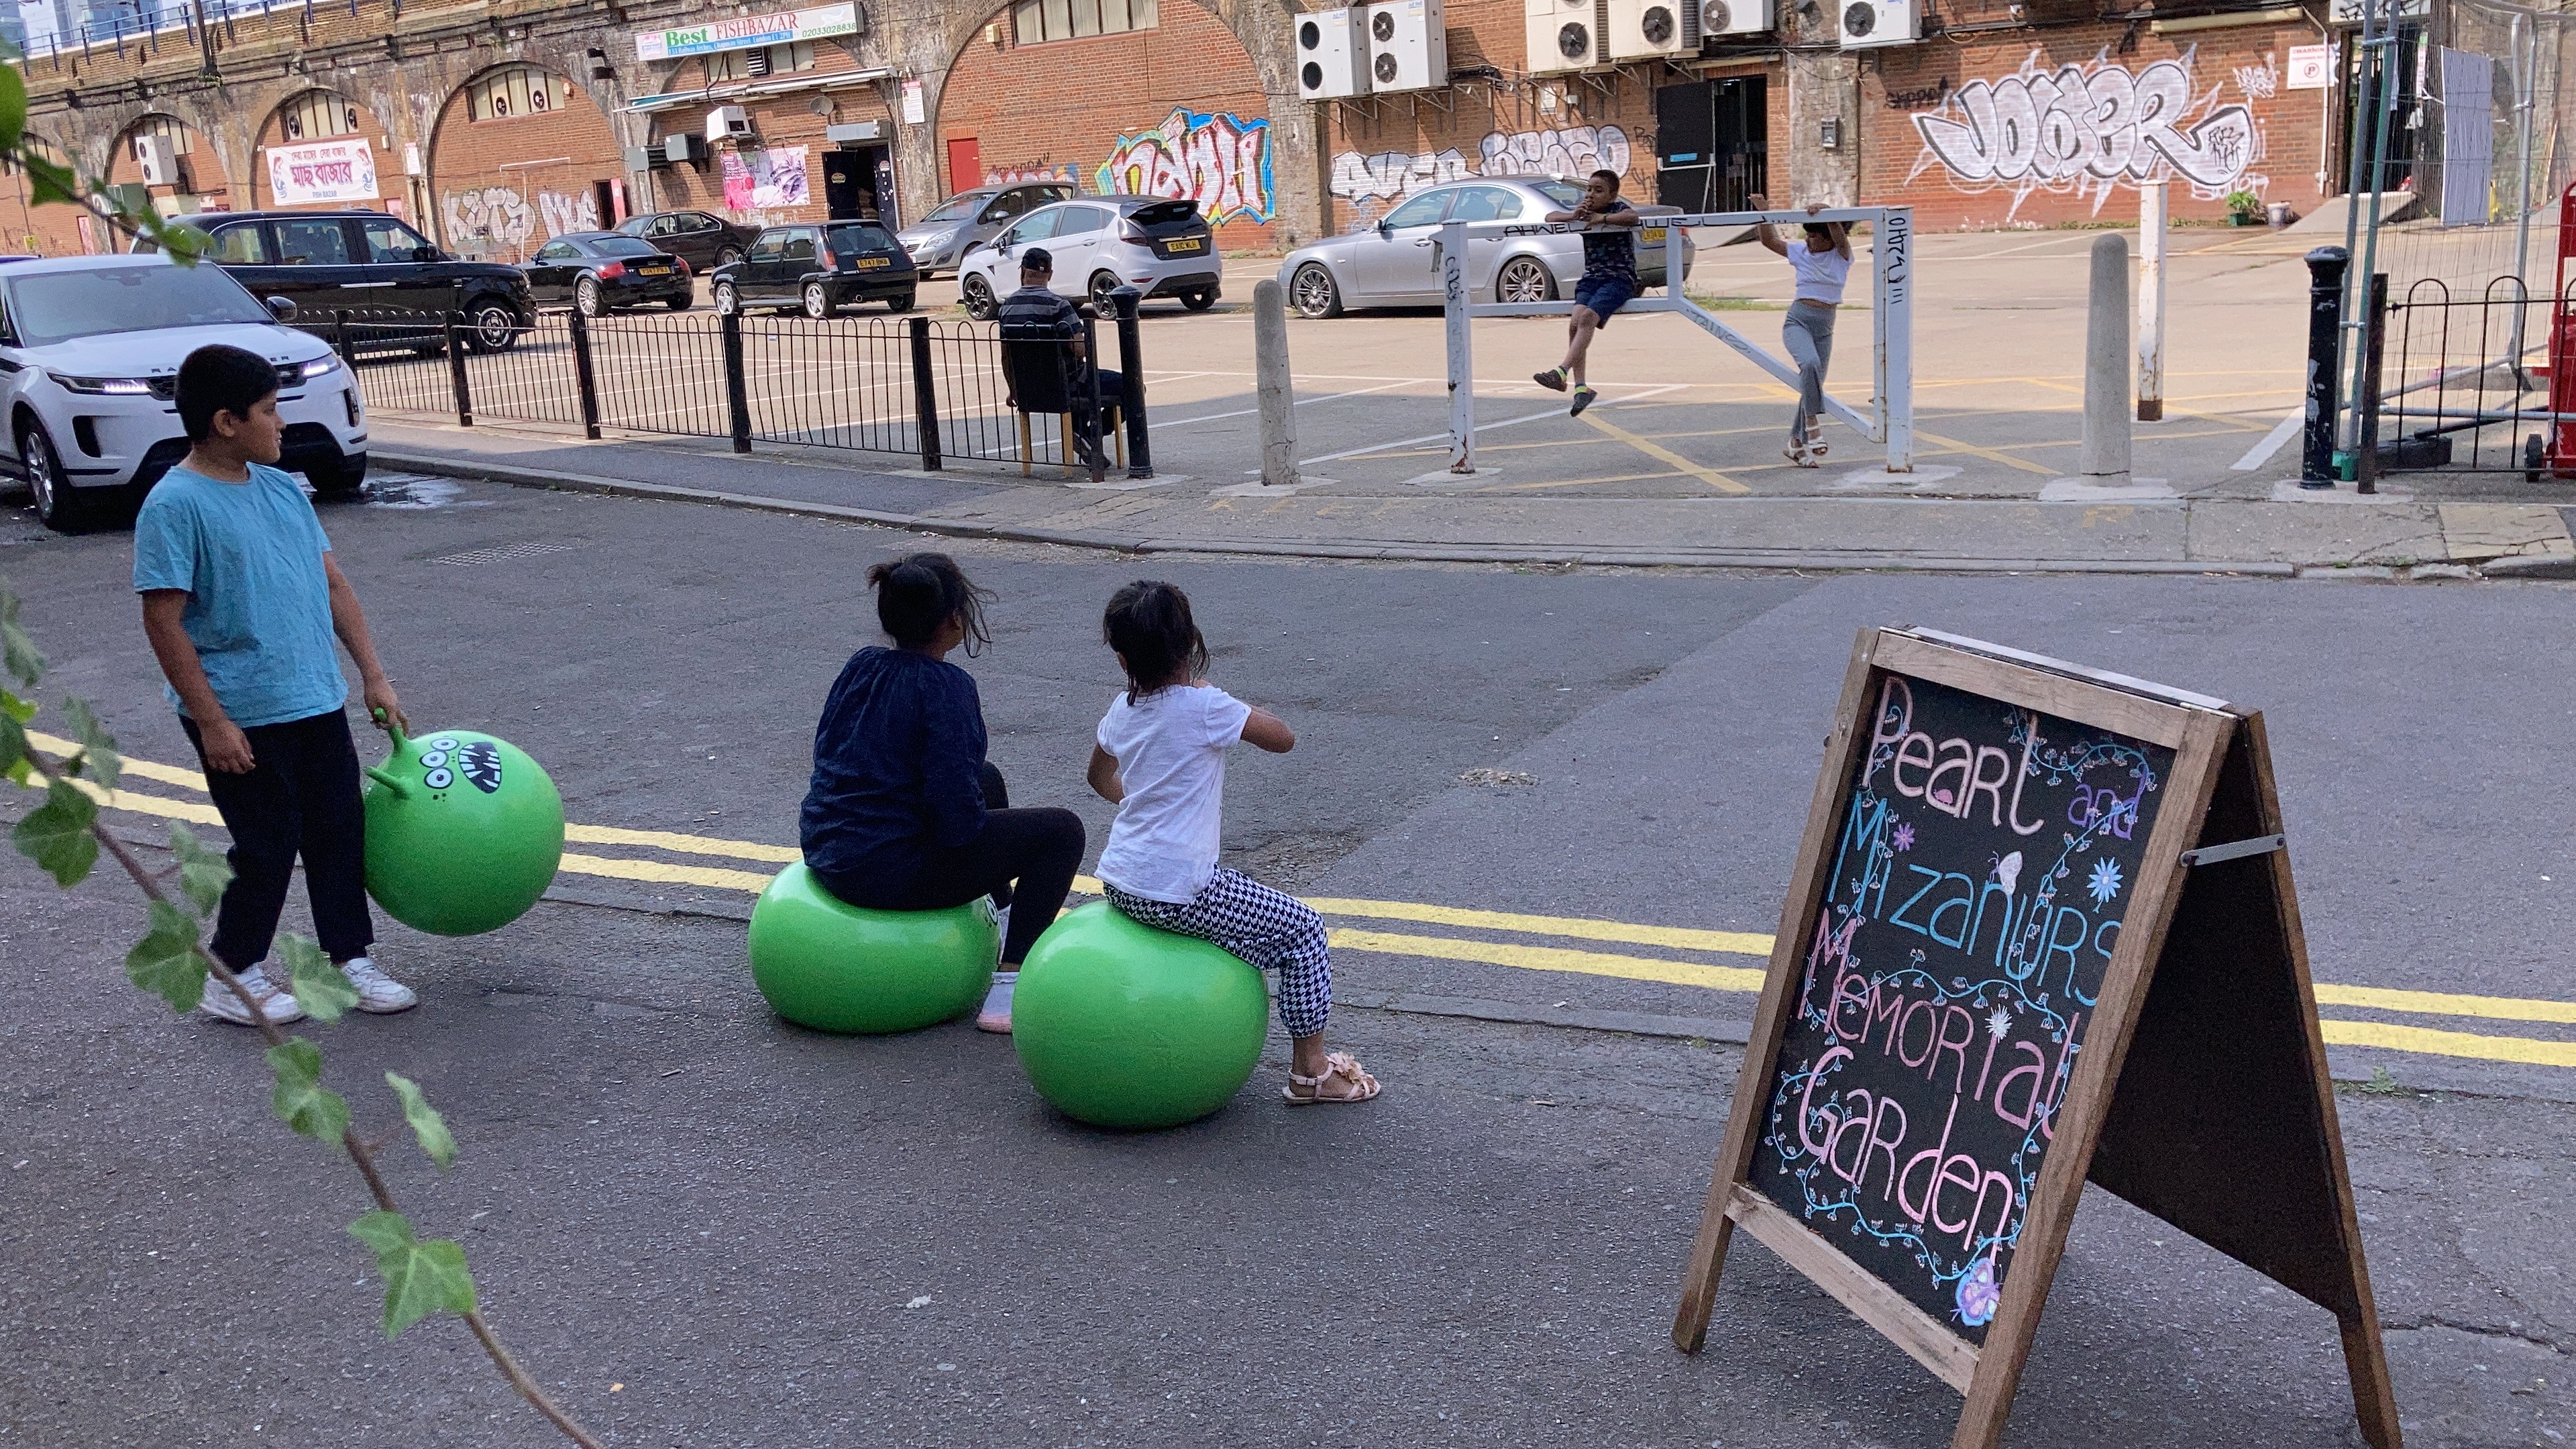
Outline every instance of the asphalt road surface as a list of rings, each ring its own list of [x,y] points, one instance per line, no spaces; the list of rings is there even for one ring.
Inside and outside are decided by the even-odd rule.
[[[860,570],[916,541],[877,531],[713,509],[427,482],[324,513],[415,721],[494,729],[545,761],[579,824],[682,833],[719,850],[574,845],[628,872],[577,874],[516,926],[457,942],[386,928],[382,960],[424,992],[419,1012],[313,1030],[366,1122],[390,1123],[378,1072],[414,1075],[446,1111],[464,1150],[450,1175],[398,1153],[395,1177],[423,1229],[465,1243],[495,1325],[577,1412],[618,1445],[1177,1444],[1932,1446],[1946,1443],[1957,1399],[1757,1246],[1738,1246],[1702,1356],[1675,1354],[1665,1336],[1739,1054],[1721,1041],[1346,1006],[1332,1031],[1389,1084],[1379,1103],[1320,1112],[1282,1108],[1284,1040],[1225,1112],[1181,1131],[1129,1138],[1075,1128],[1038,1101],[1003,1042],[954,1025],[893,1039],[831,1039],[779,1024],[750,988],[722,843],[790,847],[816,706],[846,652],[873,637]],[[1759,966],[1745,951],[1634,927],[1769,932],[1854,629],[1926,623],[2234,699],[2267,711],[2320,981],[2563,1003],[2570,878],[2565,588],[2132,580],[1698,577],[1110,558],[1034,547],[956,547],[995,601],[996,645],[972,664],[1015,796],[1108,817],[1079,787],[1092,724],[1118,681],[1095,620],[1112,587],[1147,571],[1191,590],[1226,684],[1299,728],[1297,753],[1236,761],[1227,817],[1229,861],[1317,897],[1450,908],[1434,925],[1334,922],[1481,943],[1465,960],[1412,948],[1339,953],[1336,979],[1355,1000],[1429,994],[1533,1018],[1589,1010],[1740,1020],[1750,996],[1676,981]],[[341,1229],[364,1206],[353,1174],[268,1116],[267,1076],[246,1033],[171,1015],[117,972],[137,914],[110,879],[62,897],[24,865],[0,872],[0,947],[23,988],[0,1026],[0,1445],[428,1445],[552,1443],[449,1320],[383,1341],[370,1262]],[[2576,1432],[2566,1066],[2341,1046],[2338,1073],[2381,1083],[2339,1098],[2410,1444],[2551,1445]],[[2330,1317],[2099,1193],[2081,1213],[2014,1416],[2011,1444],[2342,1446],[2357,1443]],[[66,690],[94,698],[137,758],[190,766],[137,628],[122,535],[51,539],[28,526],[0,534],[0,560]],[[2511,1020],[2333,1007],[2328,1017],[2563,1044],[2563,1014]],[[1627,923],[1604,942],[1543,922],[1502,929],[1467,910]],[[1537,946],[1614,958],[1582,971],[1532,969]],[[129,782],[184,804],[184,783]]]

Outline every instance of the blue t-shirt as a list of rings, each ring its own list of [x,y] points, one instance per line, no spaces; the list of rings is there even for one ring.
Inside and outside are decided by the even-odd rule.
[[[216,697],[233,723],[245,728],[308,718],[344,708],[348,693],[336,654],[323,554],[331,547],[308,499],[293,477],[272,467],[252,463],[247,483],[225,483],[184,468],[173,468],[157,483],[139,512],[134,531],[133,587],[138,593],[175,588],[190,595],[181,618]],[[175,691],[164,691],[184,715]]]
[[[910,651],[871,646],[855,653],[835,682],[816,730],[813,772],[801,812],[800,843],[808,867],[826,876],[865,877],[891,893],[913,880],[931,847],[960,847],[980,834],[987,818],[980,779],[988,742],[975,681],[963,668]]]

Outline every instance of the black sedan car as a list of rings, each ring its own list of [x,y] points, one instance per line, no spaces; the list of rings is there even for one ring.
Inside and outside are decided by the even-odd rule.
[[[842,307],[881,299],[892,313],[908,312],[913,307],[919,278],[908,253],[888,230],[874,222],[842,221],[770,227],[762,232],[741,262],[716,269],[711,285],[717,311],[727,314],[757,307],[800,310],[817,320],[836,316]]]
[[[538,305],[570,303],[586,317],[657,301],[675,311],[688,309],[694,299],[694,284],[687,261],[658,250],[643,240],[616,232],[582,232],[561,234],[541,247],[523,268],[532,298]]]
[[[742,259],[760,232],[758,228],[732,222],[703,211],[669,211],[634,215],[615,228],[621,233],[643,239],[664,252],[681,257],[701,274]]]

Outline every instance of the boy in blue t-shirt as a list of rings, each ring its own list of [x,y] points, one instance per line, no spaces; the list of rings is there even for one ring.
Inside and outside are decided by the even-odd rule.
[[[362,610],[300,485],[275,467],[282,445],[277,366],[242,348],[213,344],[189,354],[177,375],[176,402],[192,451],[155,485],[136,519],[133,577],[147,633],[186,732],[203,762],[209,792],[232,838],[233,879],[222,897],[210,951],[241,979],[269,1023],[294,1022],[304,1009],[263,971],[296,861],[301,855],[319,943],[357,991],[359,1010],[390,1013],[414,1006],[418,998],[368,959],[374,934],[364,889],[363,823],[358,762],[344,711],[347,691],[333,647],[335,633],[358,666],[366,705],[380,722],[409,727],[375,653]],[[199,1005],[208,1015],[247,1026],[254,1018],[235,995],[209,976]]]
[[[1638,215],[1619,194],[1620,174],[1606,169],[1593,172],[1587,181],[1582,201],[1572,210],[1549,213],[1544,219],[1551,223],[1579,222],[1587,228],[1582,234],[1586,267],[1576,287],[1569,323],[1569,347],[1562,365],[1534,375],[1536,383],[1553,391],[1566,391],[1570,376],[1574,392],[1568,415],[1580,415],[1598,398],[1585,379],[1586,358],[1595,332],[1636,294],[1639,288],[1633,239],[1627,232],[1640,224]]]

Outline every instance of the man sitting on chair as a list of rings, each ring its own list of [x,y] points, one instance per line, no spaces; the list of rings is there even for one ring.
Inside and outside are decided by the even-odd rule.
[[[1021,253],[1020,289],[1002,300],[997,314],[1003,341],[1052,340],[1062,344],[1066,391],[1073,404],[1072,414],[1076,436],[1088,456],[1100,452],[1099,421],[1090,408],[1092,370],[1083,336],[1082,319],[1071,302],[1051,290],[1052,256],[1045,248],[1031,246]],[[1123,407],[1125,380],[1118,370],[1097,369],[1099,395],[1105,405],[1119,406],[1126,417],[1130,457],[1139,456],[1144,448],[1144,423],[1139,411]]]

